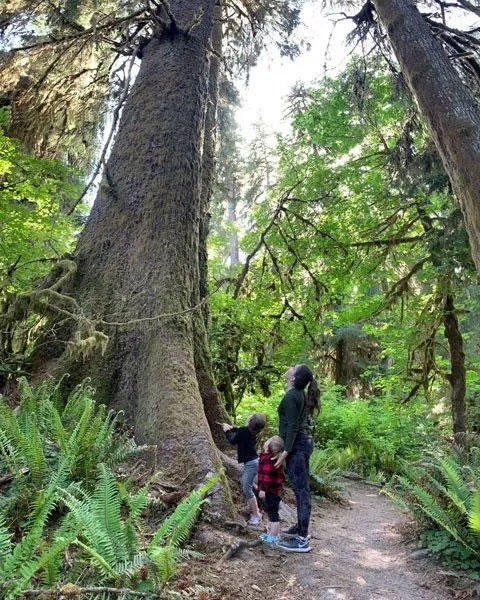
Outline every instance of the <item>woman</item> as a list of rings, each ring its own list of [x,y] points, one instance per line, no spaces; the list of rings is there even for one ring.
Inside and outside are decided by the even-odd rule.
[[[313,440],[309,430],[309,422],[311,415],[318,410],[320,391],[311,371],[306,365],[298,365],[288,369],[286,373],[287,385],[287,391],[278,407],[279,421],[279,434],[284,439],[285,450],[280,454],[275,466],[279,466],[285,463],[289,479],[295,494],[297,506],[297,524],[285,532],[292,535],[276,544],[283,550],[293,552],[310,552],[308,531],[310,518],[311,506],[309,479],[309,461],[313,448]]]

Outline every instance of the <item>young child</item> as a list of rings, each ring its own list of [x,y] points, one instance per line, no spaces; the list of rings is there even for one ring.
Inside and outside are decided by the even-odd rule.
[[[232,444],[237,445],[237,461],[244,464],[244,469],[242,477],[242,491],[251,515],[248,524],[255,526],[260,524],[263,519],[259,510],[257,500],[253,490],[253,485],[258,469],[258,455],[257,450],[258,436],[261,430],[265,427],[266,421],[266,416],[260,412],[252,415],[247,419],[246,426],[237,428],[226,423],[222,423],[222,427],[225,433],[227,440]]]
[[[279,531],[280,526],[279,511],[280,497],[282,489],[282,485],[285,480],[283,472],[283,466],[275,467],[275,463],[279,454],[284,450],[284,443],[281,437],[277,436],[273,436],[266,441],[264,447],[264,452],[260,453],[258,472],[258,485],[259,497],[264,499],[269,521],[267,525],[267,533],[260,535],[262,541],[268,544],[276,544],[280,540]]]

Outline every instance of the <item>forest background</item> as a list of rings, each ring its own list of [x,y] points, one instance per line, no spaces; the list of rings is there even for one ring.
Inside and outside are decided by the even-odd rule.
[[[286,367],[307,362],[323,384],[322,409],[316,422],[312,482],[320,494],[335,495],[338,473],[349,471],[387,485],[388,492],[418,518],[426,546],[450,565],[478,574],[480,541],[479,366],[478,208],[480,133],[478,90],[480,78],[478,8],[465,0],[448,5],[440,1],[418,5],[387,1],[333,7],[350,27],[351,56],[340,72],[292,89],[287,102],[290,128],[273,139],[260,123],[246,147],[235,119],[241,86],[265,45],[293,58],[301,51],[299,2],[204,2],[106,2],[8,2],[0,14],[3,37],[0,126],[1,230],[0,384],[4,395],[0,439],[3,494],[0,566],[8,594],[32,585],[72,581],[83,581],[155,590],[173,576],[183,542],[211,485],[213,513],[231,512],[228,481],[211,480],[160,528],[145,551],[138,537],[149,500],[147,487],[115,482],[121,465],[139,447],[156,446],[154,463],[171,479],[187,465],[189,488],[226,463],[225,443],[216,422],[229,418],[240,423],[254,411],[266,412],[273,432]],[[97,531],[102,495],[111,509],[100,535]],[[74,544],[78,561],[66,569],[60,558]],[[117,414],[120,409],[132,430],[118,432]],[[414,60],[402,23],[415,32]],[[52,510],[68,514],[52,528]],[[97,197],[89,217],[91,197],[97,183]],[[41,386],[35,392],[22,376]]]

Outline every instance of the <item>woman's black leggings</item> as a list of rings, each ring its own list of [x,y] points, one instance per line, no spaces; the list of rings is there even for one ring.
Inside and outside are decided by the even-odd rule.
[[[309,462],[310,456],[313,450],[313,438],[300,431],[297,435],[292,449],[287,458],[286,467],[289,479],[295,494],[297,507],[297,519],[298,535],[304,537],[308,535],[311,507],[310,487],[309,482],[310,475],[309,468]]]

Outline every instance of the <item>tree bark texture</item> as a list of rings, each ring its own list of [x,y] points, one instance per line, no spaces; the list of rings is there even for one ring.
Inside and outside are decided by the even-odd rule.
[[[209,70],[208,93],[206,106],[202,162],[198,258],[198,273],[193,276],[198,277],[199,285],[194,287],[192,301],[193,306],[203,300],[202,311],[196,311],[193,316],[194,353],[196,376],[206,416],[215,442],[218,447],[224,449],[229,446],[219,422],[228,422],[229,418],[219,394],[214,378],[208,341],[209,304],[207,300],[208,292],[208,262],[207,241],[209,230],[210,206],[216,167],[216,119],[218,96],[218,81],[220,69],[220,58],[222,47],[222,36],[221,7],[217,5],[212,35],[212,46],[215,52],[211,54]]]
[[[451,386],[451,403],[453,426],[454,435],[466,432],[466,402],[465,398],[466,390],[466,379],[465,356],[463,345],[463,340],[455,310],[453,297],[451,293],[447,292],[444,303],[444,318],[445,336],[448,341],[450,353],[451,371],[449,378]]]
[[[204,0],[201,23],[188,33],[172,27],[154,39],[145,47],[139,73],[124,108],[118,132],[92,212],[79,241],[76,253],[78,269],[74,286],[76,299],[87,314],[99,316],[105,321],[128,323],[107,329],[110,340],[105,356],[90,360],[87,367],[102,397],[114,408],[125,410],[134,426],[138,441],[158,445],[159,468],[169,477],[190,475],[192,482],[221,467],[208,425],[195,373],[193,331],[194,310],[191,303],[199,283],[199,232],[201,212],[201,162],[210,64],[208,51],[214,23],[214,0]],[[180,28],[191,23],[198,6],[193,0],[176,0],[169,4]]]
[[[472,255],[476,268],[480,272],[480,109],[472,94],[463,83],[440,43],[432,34],[427,24],[411,0],[373,0],[379,18],[387,32],[403,73],[425,119],[430,128],[443,163],[462,209],[470,242]]]

